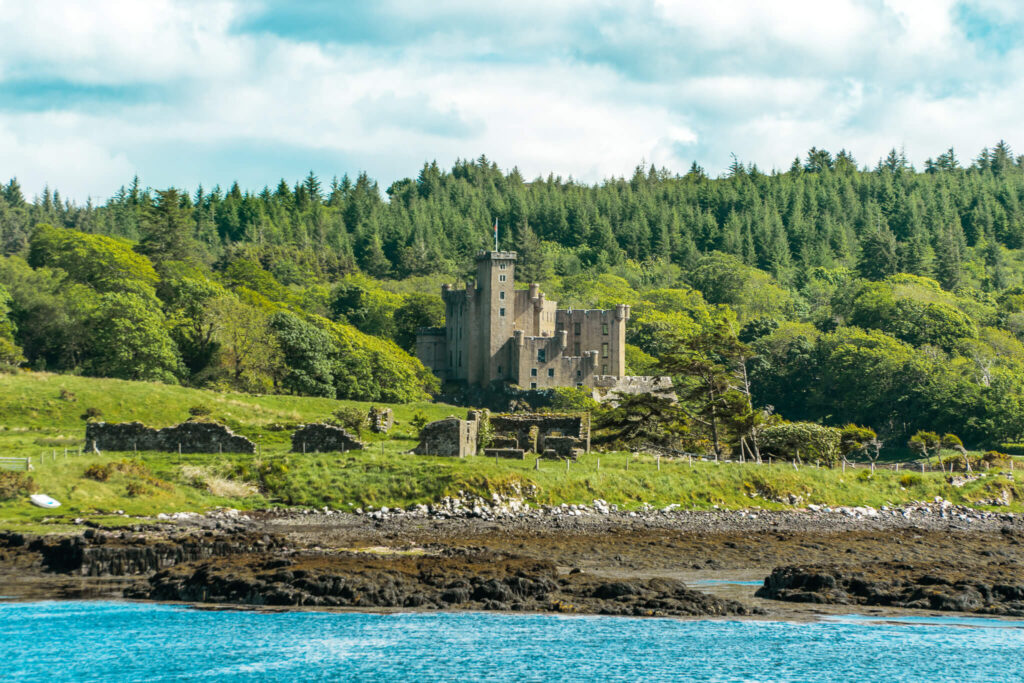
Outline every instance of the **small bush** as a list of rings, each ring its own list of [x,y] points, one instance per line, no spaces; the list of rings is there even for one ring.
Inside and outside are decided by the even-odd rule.
[[[38,487],[32,478],[26,474],[21,472],[0,471],[0,500],[10,500],[35,493],[38,489]]]
[[[592,390],[581,387],[559,387],[551,390],[551,402],[548,410],[555,412],[580,412],[597,410],[601,405],[592,397]]]
[[[136,497],[146,495],[150,495],[153,493],[152,489],[137,481],[130,481],[127,485],[126,489],[128,497]]]
[[[898,481],[902,487],[907,488],[921,484],[923,480],[919,473],[905,473],[900,476]]]
[[[87,407],[84,413],[80,416],[82,420],[88,421],[92,421],[97,420],[103,416],[102,410],[98,408],[94,407]]]
[[[66,389],[61,389],[59,396],[60,399],[65,401],[72,402],[78,401],[76,395],[72,392]]]
[[[335,410],[332,415],[332,419],[328,420],[328,423],[341,427],[353,433],[357,437],[361,436],[363,430],[367,424],[367,414],[357,407],[346,406]]]
[[[427,416],[421,411],[417,411],[411,419],[410,422],[413,427],[418,431],[422,430],[425,425],[427,424],[428,420]]]
[[[110,477],[112,470],[108,464],[104,465],[95,464],[90,466],[84,471],[83,476],[85,478],[101,482],[106,482]]]
[[[982,462],[991,467],[1008,467],[1010,462],[1010,456],[1004,453],[992,450],[985,452],[981,457]]]
[[[213,410],[208,405],[202,404],[197,404],[190,407],[188,410],[189,415],[193,418],[206,418],[210,416]]]

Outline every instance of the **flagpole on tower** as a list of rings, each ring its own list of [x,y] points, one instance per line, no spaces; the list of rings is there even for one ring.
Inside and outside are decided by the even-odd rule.
[[[496,217],[494,225],[494,231],[495,251],[499,250],[498,240],[499,242],[498,225],[498,221]]]

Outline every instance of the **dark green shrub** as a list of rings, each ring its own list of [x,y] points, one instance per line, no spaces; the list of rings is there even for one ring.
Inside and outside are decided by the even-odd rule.
[[[9,500],[29,495],[37,491],[38,487],[32,478],[26,474],[21,472],[0,471],[0,500]]]

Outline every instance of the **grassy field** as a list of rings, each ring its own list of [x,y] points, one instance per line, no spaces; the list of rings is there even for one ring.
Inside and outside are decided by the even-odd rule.
[[[961,487],[952,487],[941,474],[859,469],[846,471],[777,465],[670,461],[623,453],[592,453],[570,467],[547,460],[535,471],[533,461],[496,461],[478,456],[464,460],[410,455],[416,436],[409,419],[419,411],[432,420],[465,410],[441,404],[395,405],[396,426],[387,437],[364,434],[370,445],[365,451],[342,454],[288,454],[290,431],[294,425],[325,419],[341,405],[371,405],[311,398],[220,393],[154,384],[92,379],[39,373],[0,375],[0,456],[32,457],[34,470],[29,474],[38,490],[63,502],[56,514],[31,506],[23,494],[0,500],[0,527],[35,528],[46,518],[56,526],[85,515],[112,521],[115,509],[134,515],[187,510],[200,511],[220,506],[244,509],[281,505],[350,509],[425,503],[462,492],[488,497],[493,493],[522,496],[535,504],[590,503],[597,497],[628,508],[677,504],[685,508],[786,508],[791,494],[804,503],[881,506],[942,497],[959,504],[997,498],[1007,489],[1014,502],[1008,509],[1020,512],[1024,488],[994,470]],[[77,455],[84,433],[83,414],[88,407],[99,409],[107,421],[138,420],[159,428],[187,419],[189,406],[208,405],[214,418],[260,443],[259,455],[183,455],[159,453],[113,453]]]

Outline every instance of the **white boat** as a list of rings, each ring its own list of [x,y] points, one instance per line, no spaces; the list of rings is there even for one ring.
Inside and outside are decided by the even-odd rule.
[[[38,507],[50,509],[57,508],[61,506],[60,502],[46,495],[40,494],[30,495],[30,501]]]

